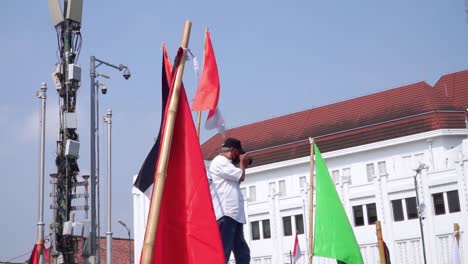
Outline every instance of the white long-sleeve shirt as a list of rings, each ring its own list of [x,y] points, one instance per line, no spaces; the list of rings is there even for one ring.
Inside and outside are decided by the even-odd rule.
[[[246,224],[244,206],[244,200],[240,188],[240,179],[242,176],[242,169],[235,167],[230,160],[222,155],[217,155],[212,161],[208,171],[211,182],[210,188],[216,217],[217,220],[224,216],[228,216],[240,223]]]

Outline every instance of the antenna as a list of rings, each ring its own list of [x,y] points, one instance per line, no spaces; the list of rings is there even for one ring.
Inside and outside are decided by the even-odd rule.
[[[48,0],[49,8],[53,21],[55,27],[64,21],[64,18],[62,12],[62,8],[60,4],[59,0]]]

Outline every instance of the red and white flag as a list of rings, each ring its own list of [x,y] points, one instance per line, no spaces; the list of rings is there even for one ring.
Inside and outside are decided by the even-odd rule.
[[[213,129],[218,129],[218,131],[224,138],[224,120],[219,109],[218,104],[220,89],[219,75],[215,56],[210,37],[210,33],[206,32],[203,67],[199,87],[192,104],[192,111],[198,111],[209,110],[208,116],[205,124],[205,128],[210,130]]]
[[[301,257],[302,256],[300,247],[298,239],[298,234],[296,233],[293,252],[292,264],[296,264]]]

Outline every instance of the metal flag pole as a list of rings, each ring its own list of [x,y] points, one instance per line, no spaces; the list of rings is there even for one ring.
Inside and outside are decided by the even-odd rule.
[[[44,259],[41,254],[43,249],[44,243],[44,192],[45,154],[45,139],[46,105],[46,94],[47,86],[45,82],[42,82],[40,89],[37,93],[37,97],[41,100],[40,133],[40,153],[39,176],[39,205],[38,212],[37,235],[37,244],[41,245],[38,249],[39,254],[40,258],[39,263],[44,264]]]
[[[310,189],[309,196],[309,228],[308,250],[309,264],[312,264],[313,258],[313,205],[313,201],[314,179],[314,139],[309,137],[310,147],[310,176],[309,180],[310,182],[309,191]]]
[[[149,264],[153,263],[153,251],[156,238],[156,234],[159,220],[159,215],[161,206],[162,196],[164,189],[165,181],[167,174],[167,169],[172,140],[174,126],[177,113],[180,92],[182,84],[182,78],[185,65],[186,56],[186,50],[188,46],[189,39],[191,28],[191,22],[186,20],[184,27],[183,35],[180,46],[184,51],[178,68],[176,72],[175,86],[174,86],[171,98],[169,100],[168,113],[166,119],[166,124],[163,129],[164,129],[161,145],[161,153],[156,166],[156,174],[153,192],[151,199],[148,220],[143,245],[141,263],[144,264]]]
[[[106,114],[104,117],[104,121],[107,125],[107,222],[106,245],[106,264],[112,264],[112,234],[111,220],[112,184],[112,155],[112,114],[112,110],[108,109]]]

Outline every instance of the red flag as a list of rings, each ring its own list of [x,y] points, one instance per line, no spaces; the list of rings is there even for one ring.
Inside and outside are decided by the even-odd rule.
[[[45,259],[48,259],[49,257],[48,250],[45,248],[43,243],[36,243],[31,253],[28,263],[31,264],[38,264],[40,259],[40,255],[42,255],[43,254]]]
[[[293,264],[297,263],[300,258],[302,255],[298,239],[298,234],[296,233],[293,252],[293,257],[292,262]]]
[[[185,91],[181,86],[179,103],[175,122],[164,190],[162,198],[154,251],[153,252],[153,263],[193,264],[198,263],[224,263],[224,255],[218,226],[215,217],[205,168],[199,143]],[[182,50],[179,48],[176,64],[181,58]],[[165,65],[169,65],[167,54],[163,54],[166,61]],[[172,95],[174,82],[172,78],[170,95]],[[166,66],[167,76],[174,76],[174,74],[169,75],[170,69]]]
[[[193,101],[192,110],[196,111],[209,110],[213,111],[216,109],[218,102],[220,90],[220,86],[218,70],[215,56],[210,37],[210,33],[206,31],[206,36],[204,52],[204,63],[200,81],[199,88],[197,92]]]

